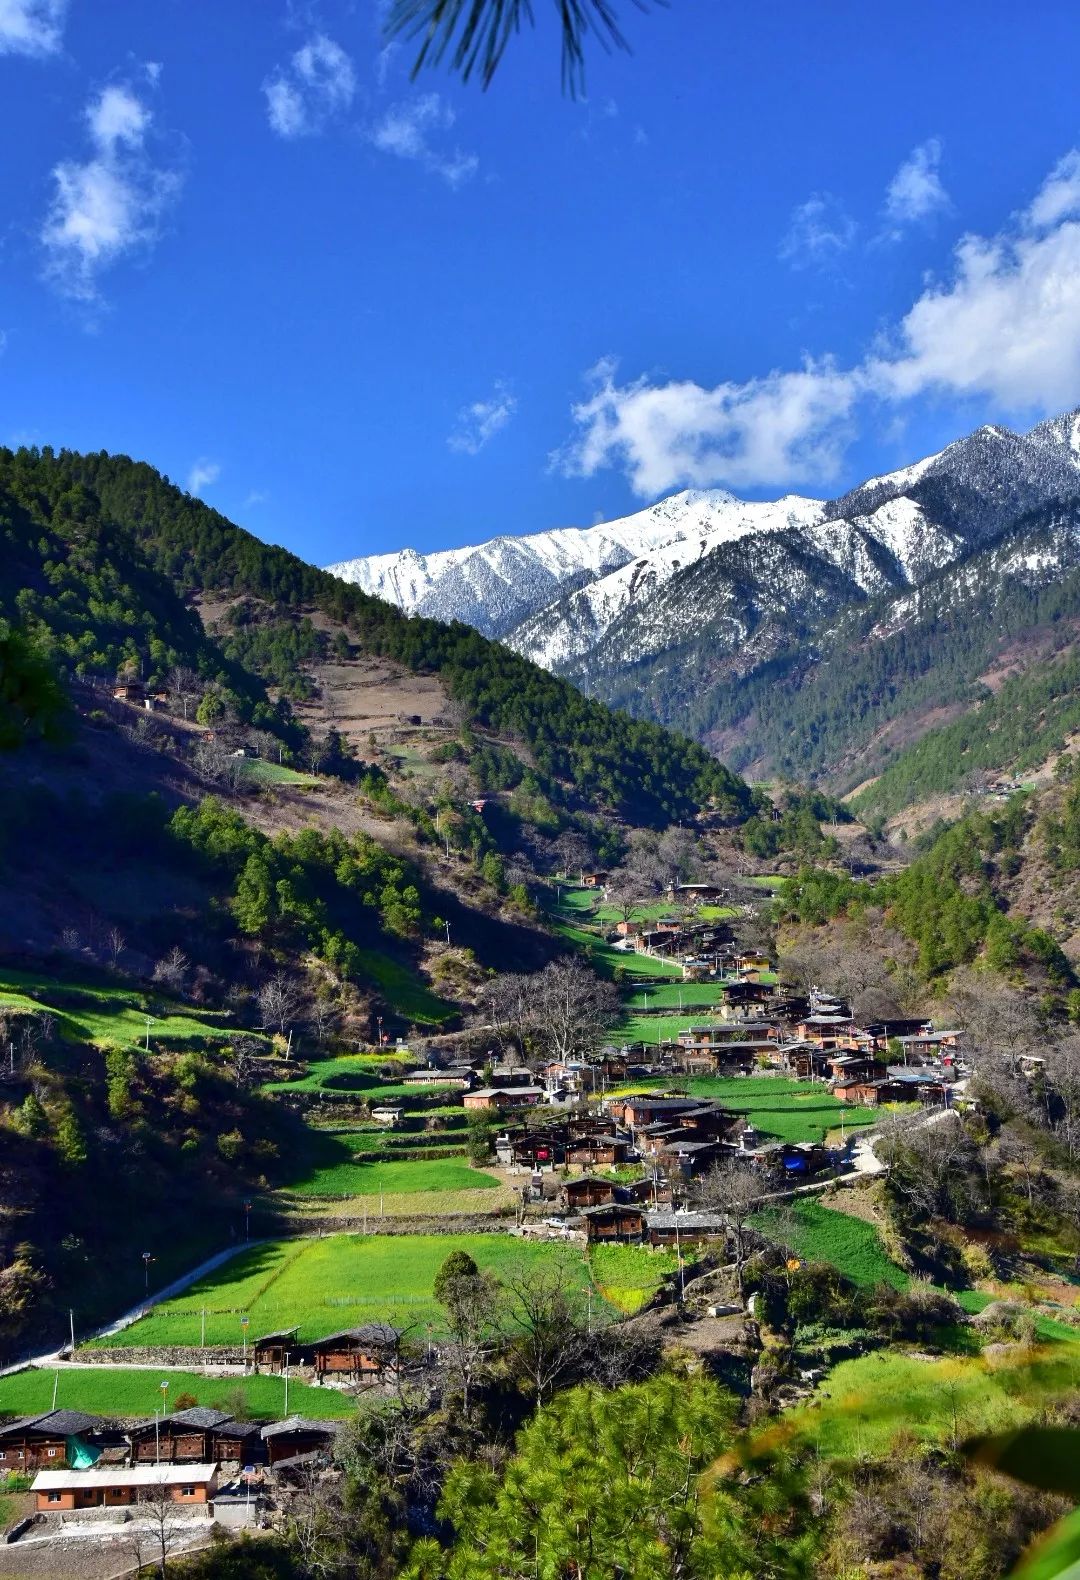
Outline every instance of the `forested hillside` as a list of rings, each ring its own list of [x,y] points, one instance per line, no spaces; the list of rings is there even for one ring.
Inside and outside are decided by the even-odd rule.
[[[85,456],[47,450],[0,451],[4,545],[28,587],[11,609],[80,675],[112,675],[124,658],[139,659],[146,681],[161,681],[178,659],[216,677],[254,723],[278,733],[289,732],[291,713],[282,702],[268,709],[259,677],[229,661],[201,630],[185,599],[196,593],[258,599],[293,620],[315,610],[339,623],[363,651],[396,659],[413,671],[438,673],[450,694],[480,724],[523,740],[540,770],[571,786],[584,801],[608,806],[640,821],[665,822],[708,805],[734,821],[750,813],[747,787],[700,747],[657,726],[617,714],[466,627],[404,617],[401,612],[237,528],[197,499],[184,494],[149,466],[105,454]]]

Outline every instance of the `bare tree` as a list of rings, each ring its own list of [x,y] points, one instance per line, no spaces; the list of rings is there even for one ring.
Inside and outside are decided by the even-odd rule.
[[[443,1351],[460,1388],[464,1414],[468,1416],[473,1387],[491,1359],[499,1338],[505,1293],[498,1279],[488,1272],[474,1272],[443,1279],[436,1294],[445,1312],[451,1341]]]
[[[514,1356],[517,1365],[533,1392],[538,1407],[543,1405],[557,1387],[568,1378],[585,1353],[587,1337],[580,1324],[580,1296],[572,1267],[567,1256],[554,1256],[549,1260],[524,1264],[509,1272],[505,1280],[508,1291],[507,1317],[515,1333]]]
[[[229,1065],[235,1085],[242,1090],[250,1087],[254,1079],[257,1059],[262,1050],[258,1041],[252,1037],[242,1036],[235,1039],[230,1050]]]
[[[114,970],[118,968],[119,961],[126,948],[126,938],[118,927],[114,926],[107,931],[105,938],[106,948],[109,955],[111,965]]]
[[[308,1017],[311,1029],[319,1046],[323,1047],[340,1023],[341,1012],[339,1004],[324,993],[314,995],[308,1006]]]
[[[701,1206],[723,1216],[731,1233],[735,1257],[736,1278],[740,1297],[743,1292],[743,1272],[747,1254],[750,1220],[762,1207],[771,1189],[771,1180],[748,1163],[726,1158],[701,1178],[696,1194]]]
[[[570,875],[583,872],[591,866],[595,858],[592,843],[580,831],[568,829],[560,834],[554,842],[553,850],[560,869]]]
[[[155,965],[153,976],[155,981],[176,993],[183,993],[191,961],[179,946],[174,946]]]
[[[168,687],[186,722],[192,704],[198,701],[202,693],[202,688],[197,673],[188,667],[180,665],[173,668],[166,679]]]
[[[296,985],[286,973],[278,972],[263,983],[259,989],[257,999],[260,1017],[259,1023],[264,1029],[276,1031],[283,1036],[298,1013],[301,1001],[301,995]]]
[[[162,1466],[161,1479],[141,1489],[133,1523],[131,1546],[139,1571],[154,1564],[160,1577],[167,1577],[169,1556],[187,1545],[192,1528],[183,1524],[184,1514],[173,1497]]]
[[[646,898],[639,883],[631,870],[626,870],[619,868],[606,886],[604,897],[606,905],[614,909],[623,922],[629,923],[646,903]]]
[[[588,1053],[601,1041],[604,1030],[616,1020],[620,1011],[618,991],[577,959],[566,958],[551,962],[530,980],[529,1028],[532,1038],[553,1058],[562,1061]]]

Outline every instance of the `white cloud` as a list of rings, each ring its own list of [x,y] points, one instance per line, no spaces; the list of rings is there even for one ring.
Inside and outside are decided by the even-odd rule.
[[[452,450],[475,456],[500,431],[507,425],[517,410],[517,400],[503,381],[497,381],[490,399],[470,403],[459,411],[456,425],[447,442]]]
[[[779,249],[779,257],[797,269],[807,267],[827,268],[853,244],[858,228],[855,221],[847,214],[839,200],[828,191],[815,194],[793,210],[789,227]]]
[[[1049,175],[1024,216],[1029,228],[1040,230],[1055,226],[1065,219],[1080,217],[1080,149],[1074,149],[1065,155]]]
[[[846,423],[857,395],[849,376],[826,363],[809,363],[799,371],[774,372],[744,383],[726,382],[708,390],[689,380],[655,384],[644,378],[618,385],[616,364],[606,359],[587,375],[593,388],[587,398],[571,410],[581,434],[554,459],[569,474],[589,476],[607,465],[621,465],[638,495],[651,498],[682,484],[704,488],[722,480],[734,486],[817,480],[835,475],[842,458]]]
[[[53,168],[54,195],[40,235],[46,256],[46,274],[64,294],[88,303],[98,299],[97,273],[123,255],[154,240],[162,212],[180,186],[177,173],[154,165],[145,144],[152,121],[151,112],[130,88],[114,85],[105,88],[87,107],[85,116],[92,152],[86,161],[66,160]]]
[[[957,246],[948,279],[928,285],[888,338],[851,367],[841,369],[832,358],[806,362],[801,368],[708,388],[689,381],[660,382],[645,377],[621,383],[610,360],[592,371],[588,396],[573,408],[576,435],[554,460],[568,474],[590,476],[605,466],[621,466],[637,492],[647,498],[683,484],[747,487],[827,483],[835,477],[859,411],[873,404],[878,420],[890,421],[905,403],[925,394],[981,399],[1000,412],[1034,414],[1067,407],[1080,399],[1080,154],[1072,153],[1057,166],[1028,210],[995,237],[965,236]]]
[[[369,133],[371,142],[379,150],[402,158],[416,161],[443,178],[451,187],[456,188],[475,175],[479,167],[478,156],[455,149],[451,152],[444,151],[432,140],[453,127],[455,118],[452,108],[436,93],[430,93],[389,108]]]
[[[20,54],[35,57],[42,57],[56,53],[60,48],[68,0],[0,0],[0,54]]]
[[[915,148],[895,173],[886,189],[885,212],[887,221],[893,226],[895,235],[904,225],[920,222],[949,207],[949,199],[938,174],[943,146],[938,138],[931,138]]]
[[[243,502],[242,509],[248,509],[255,508],[269,501],[271,495],[267,491],[260,489],[253,489],[248,493]]]
[[[112,153],[121,145],[127,148],[141,147],[151,119],[150,112],[127,87],[113,85],[106,88],[97,100],[88,105],[86,116],[92,140],[103,152]]]
[[[214,484],[219,479],[222,469],[220,464],[206,458],[201,458],[193,464],[187,479],[187,491],[193,495],[200,495],[205,488]]]
[[[322,33],[316,33],[294,53],[286,66],[278,68],[263,84],[271,128],[280,136],[289,139],[318,133],[334,118],[348,111],[356,92],[356,77],[352,61],[342,47]]]

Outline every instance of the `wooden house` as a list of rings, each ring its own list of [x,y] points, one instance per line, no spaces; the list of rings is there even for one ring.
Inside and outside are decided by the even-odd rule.
[[[0,1425],[0,1474],[50,1467],[62,1467],[74,1459],[81,1441],[106,1425],[100,1418],[76,1411],[54,1410],[36,1415],[22,1417]]]
[[[465,1092],[463,1098],[463,1106],[469,1110],[511,1109],[511,1108],[536,1106],[541,1103],[545,1095],[544,1088],[536,1086],[516,1086],[514,1087],[487,1087]]]
[[[590,889],[602,888],[610,874],[607,870],[594,870],[581,873],[581,886]]]
[[[128,1430],[132,1460],[135,1464],[156,1463],[215,1463],[218,1455],[216,1434],[226,1425],[230,1430],[230,1442],[250,1431],[245,1425],[236,1422],[229,1412],[206,1407],[193,1407],[163,1417],[143,1420]]]
[[[388,1324],[375,1323],[350,1330],[344,1330],[316,1341],[312,1346],[316,1376],[321,1381],[328,1376],[347,1377],[372,1380],[397,1368],[401,1333]]]
[[[646,1216],[646,1236],[649,1243],[655,1247],[670,1247],[726,1239],[727,1231],[724,1215],[718,1213],[660,1210],[649,1212]]]
[[[206,1508],[212,1502],[217,1486],[217,1464],[208,1462],[182,1465],[158,1464],[39,1472],[32,1485],[38,1513],[64,1513],[97,1508],[126,1508],[141,1502],[156,1501],[163,1497],[176,1505]]]
[[[832,1089],[838,1100],[845,1104],[868,1107],[876,1107],[882,1101],[881,1092],[884,1084],[881,1080],[864,1077],[853,1077],[836,1082]]]
[[[612,1180],[586,1175],[565,1182],[564,1195],[568,1210],[576,1211],[585,1208],[611,1204],[617,1200],[619,1194],[617,1185]]]
[[[640,1243],[645,1233],[645,1210],[640,1204],[607,1203],[584,1209],[581,1215],[584,1220],[587,1241],[602,1243]]]
[[[294,1415],[283,1421],[264,1426],[260,1433],[269,1465],[272,1469],[311,1455],[330,1455],[343,1422],[336,1420],[312,1419]]]
[[[255,1338],[252,1342],[252,1351],[256,1370],[280,1373],[286,1364],[298,1365],[310,1364],[312,1356],[311,1344],[300,1344],[297,1337],[298,1329],[294,1327],[287,1330],[282,1330]]]
[[[567,1150],[566,1157],[567,1162],[575,1165],[593,1167],[600,1165],[615,1166],[626,1162],[630,1147],[627,1140],[608,1134],[596,1134],[574,1139]]]

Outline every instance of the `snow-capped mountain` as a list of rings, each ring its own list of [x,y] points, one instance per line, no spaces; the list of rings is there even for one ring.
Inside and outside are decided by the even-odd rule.
[[[461,619],[490,636],[503,636],[569,591],[605,580],[612,572],[620,578],[600,600],[609,623],[626,603],[717,546],[750,533],[774,530],[820,518],[823,503],[792,496],[772,503],[743,502],[724,490],[682,491],[630,516],[588,528],[563,528],[521,537],[498,537],[480,545],[422,555],[413,550],[352,559],[327,567],[331,572],[408,611],[442,619]]]
[[[1022,524],[1030,513],[1080,494],[1080,409],[1043,422],[1026,434],[988,425],[931,455],[826,502],[793,495],[767,502],[744,502],[725,491],[680,492],[630,516],[585,529],[568,528],[423,555],[412,550],[346,561],[329,569],[412,612],[466,621],[589,691],[677,722],[690,723],[704,670],[744,673],[782,649],[790,654],[852,609],[910,595],[1011,533],[1008,555],[993,560],[1003,573],[1049,577],[1071,557],[1060,536],[1025,553]],[[647,665],[658,666],[662,681],[647,698],[641,689]],[[671,697],[682,698],[674,713],[667,706]]]

